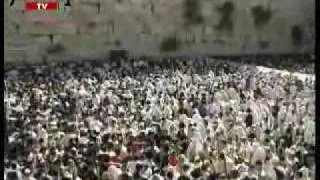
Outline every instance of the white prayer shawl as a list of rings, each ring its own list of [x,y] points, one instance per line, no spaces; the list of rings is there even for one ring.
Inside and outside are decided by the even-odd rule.
[[[178,180],[179,176],[180,178],[180,174],[176,169],[176,167],[173,167],[171,171],[173,172],[173,180]]]
[[[5,95],[4,102],[7,102],[9,104],[13,104],[17,102],[17,97],[13,95],[9,92],[5,92],[9,95],[6,97]]]
[[[160,118],[161,114],[162,114],[158,106],[158,104],[157,106],[156,103],[152,104],[151,111],[152,114],[150,115],[157,118]]]
[[[244,78],[240,81],[239,85],[240,89],[245,89],[246,83],[246,79]]]
[[[259,110],[257,107],[257,104],[252,102],[251,100],[250,107],[253,120],[253,124],[259,123],[262,119],[261,118]]]
[[[215,101],[222,103],[220,102],[224,102],[224,96],[222,92],[220,91],[219,91],[215,93],[214,98],[217,100]]]
[[[170,132],[170,129],[173,125],[174,127],[174,122],[170,120],[166,119],[164,122],[164,124],[163,128],[169,132]]]
[[[172,94],[176,89],[177,88],[173,85],[169,85],[168,88],[169,93]]]
[[[109,179],[116,180],[121,180],[119,179],[120,177],[120,176],[122,173],[121,169],[118,168],[112,165],[112,167],[111,165],[108,169],[108,175]]]
[[[11,110],[18,112],[24,112],[24,108],[25,109],[20,102],[16,107],[11,106],[10,108],[9,106],[9,110],[11,107]]]
[[[253,90],[256,88],[256,84],[257,80],[256,80],[255,76],[252,76],[250,80],[250,89]]]
[[[174,122],[173,122],[169,128],[169,131],[168,131],[170,135],[172,138],[176,138],[176,135],[178,131],[178,128]]]
[[[95,97],[93,99],[93,103],[96,107],[100,104],[101,100],[99,94],[95,94]]]
[[[234,163],[232,159],[227,156],[225,156],[226,161],[222,160],[217,160],[214,164],[215,172],[218,173],[222,174],[226,173],[230,173],[233,168],[234,170]]]
[[[148,168],[146,169],[142,172],[141,173],[141,177],[148,179],[149,178],[152,176],[152,169],[150,167],[146,167]]]
[[[259,83],[259,87],[261,91],[262,94],[270,98],[269,95],[270,97],[271,92],[269,91],[271,91],[269,86],[264,86],[263,88],[263,85],[264,83],[260,81]]]
[[[299,172],[301,172],[303,176],[303,178],[301,179],[306,180],[311,180],[310,173],[311,175],[310,169],[304,166],[300,169],[299,168]]]
[[[304,131],[304,141],[309,144],[311,145],[315,145],[315,121],[314,123],[313,119],[308,119],[310,120],[305,121],[304,126],[305,130]]]
[[[281,106],[280,107],[278,115],[278,120],[283,120],[281,119],[285,120],[287,111],[287,106],[283,106],[285,105]]]
[[[148,179],[149,180],[166,180],[159,174],[154,174],[153,176]]]
[[[89,95],[89,94],[83,85],[81,85],[79,91],[78,92],[79,96],[84,97]]]
[[[198,126],[200,126],[198,128],[199,130],[200,138],[205,139],[207,136],[208,135],[206,131],[206,127],[204,123],[202,122],[204,121],[200,122]]]
[[[306,111],[306,104],[304,103],[304,99],[299,97],[295,99],[295,102],[297,106],[296,105],[297,113],[298,115],[299,113],[300,118]]]
[[[191,142],[188,147],[187,152],[187,154],[186,152],[187,156],[189,159],[193,159],[200,154],[201,151],[202,153],[203,149],[203,145],[200,139],[198,138],[193,138]]]
[[[163,113],[165,118],[168,118],[173,115],[173,113],[172,109],[170,105],[166,105],[165,104]]]
[[[275,118],[274,117],[271,113],[272,112],[269,112],[268,119],[268,121],[267,128],[271,130],[274,129],[275,122]]]
[[[263,167],[266,177],[270,180],[277,180],[277,176],[273,166],[271,162],[269,161],[267,161],[264,165],[264,167]]]
[[[251,164],[255,165],[254,164],[258,161],[264,162],[264,161],[266,157],[266,152],[263,146],[259,145],[258,144],[256,148],[252,147],[255,149],[252,156],[251,163]]]
[[[273,129],[274,121],[274,119],[271,113],[269,108],[265,105],[264,104],[260,104],[261,108],[260,109],[262,116],[263,119],[261,119],[262,127],[263,130],[269,129],[269,130]],[[263,120],[266,118],[267,118],[267,121]]]
[[[189,105],[188,101],[186,100],[184,100],[183,103],[183,108],[188,109]]]
[[[269,87],[268,90],[268,97],[271,99],[276,99],[278,94],[277,91],[277,90],[278,89]]]
[[[240,99],[239,95],[235,90],[234,88],[230,88],[229,90],[228,88],[228,93],[230,98],[237,101],[240,101]]]
[[[288,110],[287,115],[286,113],[286,118],[285,123],[287,124],[291,124],[296,122],[296,115],[294,114],[292,114],[292,112]]]
[[[40,138],[42,138],[44,142],[44,144],[47,144],[48,140],[48,135],[47,131],[43,128],[41,128],[38,132],[39,139]]]
[[[202,117],[201,117],[199,113],[198,115],[198,111],[197,113],[193,115],[191,123],[196,124],[197,128],[201,128],[198,130],[203,130],[204,124]]]
[[[249,162],[251,157],[252,151],[253,151],[252,146],[248,143],[241,143],[240,147],[239,148],[239,153],[240,157],[241,157],[246,161],[244,162]]]
[[[146,112],[142,114],[144,115],[143,119],[144,121],[148,121],[152,120],[152,117],[153,111],[150,106],[149,110],[146,106],[144,110]]]
[[[184,123],[186,127],[185,126],[185,131],[186,135],[189,129],[188,125],[192,122],[192,119],[187,116],[188,115],[183,114],[178,117],[178,121],[174,121],[178,124],[175,125],[179,126],[179,123],[182,122]]]
[[[173,99],[173,105],[172,109],[174,113],[177,113],[179,109],[179,105],[177,100],[175,99]]]
[[[247,132],[246,131],[246,130],[243,126],[239,125],[235,125],[229,133],[230,133],[230,135],[234,137],[235,136],[237,136],[239,138],[246,137]]]
[[[215,129],[215,133],[221,134],[223,137],[226,137],[227,133],[226,135],[227,132],[226,127],[224,125],[222,120],[218,120],[218,126],[216,130]]]
[[[134,114],[135,113],[137,112],[136,105],[134,100],[131,100],[129,104],[130,113]]]
[[[263,119],[267,117],[270,113],[269,107],[268,107],[266,103],[262,102],[259,103],[259,107],[261,114],[261,115]]]
[[[129,174],[133,174],[136,170],[136,166],[137,162],[135,161],[131,161],[127,162],[127,167],[126,165],[127,169],[127,170]]]
[[[296,93],[297,91],[297,87],[295,85],[291,85],[289,89],[290,91],[291,96],[292,95]]]
[[[126,113],[126,111],[124,106],[118,106],[118,113]]]
[[[310,104],[309,102],[309,107],[307,111],[307,113],[312,114],[310,115],[315,116],[315,102],[314,104],[315,100],[312,100]]]
[[[275,85],[274,90],[275,88],[274,93],[275,91],[275,97],[279,98],[277,97],[283,97],[285,94],[285,92],[283,88],[281,87],[283,86]]]
[[[88,116],[87,121],[89,125],[89,129],[92,130],[96,130],[100,131],[102,129],[103,125],[104,124],[100,123],[102,122],[95,119],[93,117],[89,117]]]

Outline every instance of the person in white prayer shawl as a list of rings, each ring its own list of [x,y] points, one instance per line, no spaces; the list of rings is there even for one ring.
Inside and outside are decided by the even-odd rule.
[[[263,170],[265,174],[265,177],[270,180],[277,180],[277,176],[275,171],[274,168],[274,164],[273,166],[272,162],[268,156],[265,161],[263,166]]]
[[[203,119],[200,115],[197,109],[194,112],[194,116],[193,114],[191,121],[192,119],[191,124],[193,124],[196,128],[197,132],[200,133],[200,135],[199,133],[201,139],[204,139],[206,134],[205,133],[205,127]]]
[[[45,175],[55,179],[79,179],[88,180],[103,179],[107,180],[146,179],[152,180],[215,179],[243,179],[250,178],[271,180],[282,179],[314,179],[312,174],[313,160],[304,160],[311,157],[315,146],[314,80],[308,84],[303,78],[301,83],[296,83],[295,74],[273,69],[251,66],[243,70],[243,63],[216,60],[209,58],[189,58],[178,61],[169,60],[163,63],[132,58],[119,61],[109,60],[104,61],[63,63],[50,66],[19,70],[15,73],[5,72],[6,95],[4,101],[8,104],[5,108],[8,121],[8,151],[5,158],[10,162],[15,162],[19,168],[13,171],[19,172],[22,166],[26,169],[22,179],[42,179]],[[139,144],[139,153],[135,153],[135,144]],[[10,180],[8,167],[5,176]],[[172,158],[171,152],[176,152],[176,158]],[[75,163],[69,163],[70,159],[74,159]]]
[[[200,154],[203,150],[203,145],[202,141],[201,136],[198,130],[195,130],[193,137],[187,149],[187,153],[186,151],[187,156],[189,159],[194,160],[196,156]]]
[[[311,119],[306,119],[306,121],[304,121],[304,139],[305,143],[310,144],[308,145],[313,145],[314,147],[315,143],[315,124],[314,119],[310,118]]]
[[[229,132],[229,135],[234,138],[239,138],[246,137],[247,132],[246,131],[244,124],[242,122],[244,121],[239,117],[237,117],[236,121],[232,128]]]
[[[251,164],[253,165],[256,164],[257,161],[265,162],[264,161],[266,157],[266,152],[264,147],[259,143],[255,142],[253,145],[253,147],[252,147],[254,151],[253,152],[251,160]]]
[[[220,154],[216,161],[214,165],[215,171],[216,173],[221,174],[228,174],[230,173],[233,168],[234,170],[234,164],[233,160],[229,157],[224,155],[225,154]]]

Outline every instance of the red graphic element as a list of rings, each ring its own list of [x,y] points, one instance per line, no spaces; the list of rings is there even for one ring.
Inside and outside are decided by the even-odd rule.
[[[59,8],[59,2],[26,2],[25,6],[26,10],[30,11],[41,10],[47,11],[54,10],[58,10]]]
[[[177,155],[175,154],[171,154],[173,155],[169,156],[169,163],[170,165],[175,167],[176,166],[179,164],[179,159]]]

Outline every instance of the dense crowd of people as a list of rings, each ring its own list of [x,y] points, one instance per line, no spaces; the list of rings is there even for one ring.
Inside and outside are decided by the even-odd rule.
[[[5,179],[42,180],[60,179],[65,180],[182,180],[238,179],[243,180],[314,179],[315,121],[315,91],[313,78],[300,79],[292,75],[282,75],[276,71],[262,72],[253,65],[241,65],[207,58],[203,60],[178,60],[162,62],[151,62],[143,60],[130,60],[95,62],[71,62],[60,65],[5,71],[5,104],[7,144],[5,158]]]

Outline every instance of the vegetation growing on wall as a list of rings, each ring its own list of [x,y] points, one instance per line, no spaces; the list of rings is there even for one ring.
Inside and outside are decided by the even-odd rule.
[[[174,36],[170,36],[172,37],[168,37],[164,39],[163,39],[160,45],[160,51],[163,52],[173,52],[179,50],[181,45],[181,41],[176,37]]]
[[[93,29],[97,27],[97,22],[93,21],[89,21],[87,24],[87,26],[89,29]]]
[[[118,39],[116,39],[114,43],[116,45],[114,46],[120,47],[121,45],[121,41]]]
[[[184,14],[183,14],[186,21],[186,25],[192,25],[199,24],[203,22],[203,17],[201,13],[201,5],[199,0],[184,0]]]
[[[302,45],[303,37],[303,32],[302,28],[298,25],[293,25],[295,26],[292,26],[291,30],[291,34],[292,42],[294,46],[300,46]]]
[[[269,46],[270,42],[268,41],[261,40],[263,41],[259,41],[259,48],[262,49],[267,49]]]
[[[262,27],[269,23],[270,20],[272,16],[272,12],[270,8],[266,8],[260,5],[258,5],[253,7],[252,7],[251,11],[253,18],[254,21],[254,25],[258,28]]]
[[[59,43],[51,45],[46,49],[46,51],[49,55],[50,54],[60,53],[66,50],[65,49],[65,48],[63,44]]]
[[[217,8],[218,13],[219,11],[220,16],[220,20],[218,24],[216,25],[215,26],[216,29],[220,31],[231,31],[233,30],[233,26],[232,15],[234,11],[235,8],[233,2],[227,1],[222,5],[218,7]]]
[[[81,30],[79,26],[77,26],[76,29],[76,35],[79,35],[77,36],[81,35]]]

